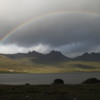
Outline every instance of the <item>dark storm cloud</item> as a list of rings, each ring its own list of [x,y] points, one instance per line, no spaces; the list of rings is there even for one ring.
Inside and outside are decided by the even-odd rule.
[[[67,13],[65,14],[57,15],[50,17],[45,18],[35,22],[32,23],[34,24],[30,24],[23,28],[18,30],[13,34],[6,39],[5,38],[4,43],[10,44],[13,43],[17,44],[18,46],[29,47],[40,44],[47,45],[48,45],[52,48],[58,48],[62,50],[63,46],[65,46],[64,49],[64,51],[69,52],[81,52],[90,50],[94,48],[95,47],[100,45],[100,38],[99,40],[100,34],[100,17],[99,15],[83,13]],[[66,50],[68,49],[69,51]]]
[[[55,49],[60,50],[67,54],[74,53],[80,53],[82,52],[95,50],[99,51],[100,39],[99,40],[100,34],[100,0],[52,0],[4,0],[0,0],[0,7],[3,9],[0,9],[0,38],[7,34],[17,26],[29,19],[37,16],[44,15],[47,13],[65,11],[69,11],[68,13],[56,16],[52,16],[52,17],[49,16],[40,20],[34,22],[34,23],[26,25],[26,26],[21,29],[19,29],[12,35],[11,35],[2,42],[3,45],[7,44],[9,45],[14,44],[18,46],[18,47],[22,47],[26,48],[34,46],[41,44],[49,46],[48,50]],[[98,15],[94,14],[82,13],[79,12],[87,12],[85,11],[90,12],[98,13]],[[72,11],[74,12],[69,12]]]

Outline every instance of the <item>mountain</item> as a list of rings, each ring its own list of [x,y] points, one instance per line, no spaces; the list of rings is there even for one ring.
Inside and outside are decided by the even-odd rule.
[[[27,53],[23,53],[11,54],[5,54],[5,56],[6,56],[13,59],[17,59],[27,57],[39,57],[43,55],[42,53],[39,53],[35,51],[34,51]],[[3,55],[4,55],[4,54],[3,53]]]
[[[60,52],[56,51],[52,50],[54,51],[49,52],[51,53],[45,54],[39,53],[35,51],[29,52],[30,53],[25,53],[11,54],[7,54],[4,56],[10,57],[8,58],[14,59],[27,58],[25,57],[29,58],[29,57],[33,58],[32,61],[38,63],[48,63],[46,64],[55,63],[62,62],[70,60],[71,59],[65,56]]]
[[[60,52],[56,51],[51,51],[50,53],[42,55],[38,58],[37,62],[42,63],[50,63],[48,64],[52,63],[55,63],[69,61],[71,59],[65,56]]]
[[[56,73],[73,72],[81,72],[79,71],[83,72],[86,71],[84,72],[91,71],[100,71],[100,53],[85,53],[80,56],[73,58],[69,58],[62,54],[61,52],[57,51],[52,51],[46,54],[39,53],[35,51],[31,51],[33,52],[25,53],[9,54],[0,54],[0,73],[6,73],[4,72],[10,73],[8,72],[27,73]]]
[[[54,50],[46,54],[39,53],[35,51],[30,52],[28,53],[24,53],[10,54],[0,54],[3,55],[12,59],[28,58],[30,57],[33,58],[32,60],[37,63],[55,63],[69,61],[100,61],[100,53],[96,53],[92,52],[93,53],[87,53],[87,52],[83,54],[80,56],[78,56],[74,58],[70,58],[64,55],[60,52],[58,51],[54,51]]]
[[[82,55],[74,58],[75,62],[76,60],[81,61],[100,61],[100,53],[96,53],[92,52],[93,53],[86,53],[88,52],[85,53]]]

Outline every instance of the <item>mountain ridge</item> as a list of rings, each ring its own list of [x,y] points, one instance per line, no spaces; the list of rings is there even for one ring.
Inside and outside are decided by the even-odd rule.
[[[25,57],[34,57],[39,59],[37,61],[35,58],[35,62],[37,62],[46,63],[46,62],[50,63],[54,62],[52,63],[56,62],[71,61],[100,61],[100,53],[97,53],[93,52],[89,53],[87,52],[82,54],[82,55],[72,58],[68,57],[63,54],[61,53],[63,52],[53,50],[49,52],[50,53],[45,54],[34,51],[27,53],[23,53],[9,54],[0,54],[1,55],[7,56],[8,57],[12,59],[17,59]]]
[[[100,61],[100,53],[95,53],[93,52],[89,53],[87,52],[85,53],[80,56],[75,57],[74,60],[87,61]]]
[[[0,73],[13,73],[11,72],[20,73],[56,73],[73,72],[85,72],[90,71],[88,72],[95,71],[100,71],[100,58],[99,60],[100,56],[100,53],[85,53],[80,56],[74,58],[70,58],[64,55],[59,51],[52,51],[46,54],[39,53],[35,51],[31,51],[33,52],[25,53],[9,54],[0,54]]]

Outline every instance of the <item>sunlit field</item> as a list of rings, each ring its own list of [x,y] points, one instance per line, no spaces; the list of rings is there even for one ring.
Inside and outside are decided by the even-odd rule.
[[[8,73],[59,73],[74,72],[87,72],[96,71],[100,71],[100,62],[96,62],[82,61],[69,61],[60,63],[56,63],[46,64],[36,63],[33,61],[31,60],[34,59],[30,57],[30,58],[13,59],[11,59],[5,56],[0,56],[0,73],[5,73],[3,72]]]

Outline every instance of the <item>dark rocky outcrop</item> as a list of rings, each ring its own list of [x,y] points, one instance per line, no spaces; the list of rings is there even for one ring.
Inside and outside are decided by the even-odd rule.
[[[25,83],[25,85],[31,85],[29,83]]]
[[[100,80],[99,80],[95,78],[90,78],[86,80],[81,84],[96,84],[100,83]]]
[[[53,83],[51,84],[64,84],[64,81],[61,79],[55,79]]]

